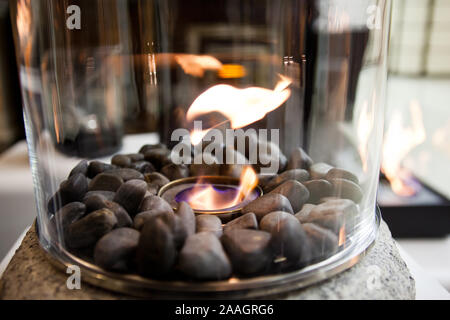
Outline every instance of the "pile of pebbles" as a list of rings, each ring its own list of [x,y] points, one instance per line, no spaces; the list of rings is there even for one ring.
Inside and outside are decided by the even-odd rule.
[[[175,210],[163,199],[157,195],[161,187],[173,180],[198,175],[222,175],[239,176],[243,165],[176,165],[171,160],[170,151],[164,144],[145,145],[135,154],[120,154],[113,157],[110,164],[97,161],[82,161],[72,169],[68,177],[48,202],[48,210],[59,232],[63,233],[64,245],[73,253],[109,271],[125,273],[137,273],[146,277],[162,279],[221,280],[234,276],[246,277],[294,270],[330,257],[343,247],[342,231],[351,232],[358,215],[358,204],[364,196],[357,177],[350,172],[322,163],[316,163],[300,148],[295,149],[287,159],[275,145],[271,145],[272,154],[265,158],[276,156],[280,166],[279,172],[271,176],[260,176],[260,185],[265,194],[243,207],[241,215],[225,224],[215,215],[196,215],[189,205],[182,201]],[[260,170],[263,165],[255,164],[255,169]],[[241,154],[234,150],[237,157],[246,157]]]

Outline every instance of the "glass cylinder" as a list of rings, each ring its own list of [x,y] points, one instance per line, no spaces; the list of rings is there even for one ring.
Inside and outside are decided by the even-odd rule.
[[[384,110],[387,38],[389,29],[390,5],[389,0],[307,0],[271,1],[232,0],[210,1],[107,0],[87,1],[17,0],[12,7],[28,144],[38,207],[37,226],[42,247],[61,265],[79,264],[88,275],[85,280],[113,289],[146,295],[150,292],[194,293],[217,292],[235,294],[250,289],[250,296],[263,295],[268,286],[279,292],[289,289],[281,283],[296,283],[297,287],[323,279],[351,266],[375,239],[379,221],[375,200],[378,179]]]

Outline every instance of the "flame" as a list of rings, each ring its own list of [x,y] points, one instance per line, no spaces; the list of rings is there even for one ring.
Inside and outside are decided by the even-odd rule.
[[[274,90],[258,87],[253,87],[242,89],[237,88],[230,85],[221,84],[213,86],[201,94],[191,105],[187,113],[187,120],[191,121],[197,117],[212,112],[218,112],[224,115],[230,122],[232,129],[242,128],[263,118],[270,112],[278,108],[290,97],[291,91],[288,87],[293,81],[288,78],[280,75],[280,80],[277,84]],[[199,142],[207,133],[212,128],[191,133],[191,141]]]
[[[200,210],[211,210],[229,208],[233,207],[240,203],[250,195],[252,190],[258,185],[258,179],[256,173],[250,166],[246,166],[241,175],[239,189],[238,187],[238,192],[234,198],[230,200],[227,200],[220,191],[216,190],[212,185],[205,186],[200,179],[190,193],[189,199],[189,203],[192,208]]]
[[[411,120],[411,126],[407,127],[404,126],[402,116],[398,110],[393,114],[385,136],[383,147],[382,170],[385,175],[390,182],[392,190],[396,193],[403,196],[410,196],[415,194],[415,189],[404,182],[411,174],[401,166],[401,162],[412,149],[425,141],[426,135],[423,123],[422,111],[419,103],[414,99],[409,105]]]
[[[174,57],[175,61],[179,64],[185,73],[197,77],[203,77],[205,70],[218,70],[222,69],[222,63],[214,57],[207,55],[182,54],[175,54]]]

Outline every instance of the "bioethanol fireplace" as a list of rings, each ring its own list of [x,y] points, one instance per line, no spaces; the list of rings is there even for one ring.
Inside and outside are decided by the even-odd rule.
[[[61,265],[77,264],[84,270],[85,280],[98,285],[139,295],[158,294],[200,294],[262,296],[268,291],[279,292],[319,281],[351,266],[375,239],[378,223],[375,201],[378,178],[384,106],[384,93],[389,7],[388,1],[219,1],[155,1],[147,0],[72,1],[20,0],[12,8],[25,111],[27,134],[38,208],[37,224],[41,245],[55,263]]]

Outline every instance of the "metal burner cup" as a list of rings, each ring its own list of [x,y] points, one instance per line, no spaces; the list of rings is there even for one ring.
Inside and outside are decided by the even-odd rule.
[[[168,202],[175,210],[178,206],[179,202],[188,200],[186,196],[194,187],[198,185],[200,180],[202,185],[210,185],[222,192],[224,196],[231,196],[237,194],[240,181],[238,178],[223,176],[202,176],[198,177],[191,177],[175,180],[164,186],[159,191],[158,195]],[[221,219],[223,223],[225,223],[240,215],[243,208],[250,202],[263,195],[263,190],[258,185],[246,199],[231,207],[223,208],[217,208],[209,210],[200,209],[193,207],[193,208],[195,214],[206,214],[215,215]]]

